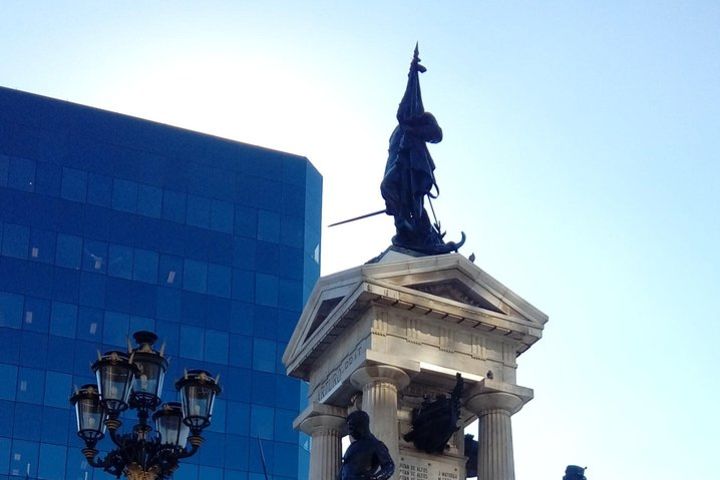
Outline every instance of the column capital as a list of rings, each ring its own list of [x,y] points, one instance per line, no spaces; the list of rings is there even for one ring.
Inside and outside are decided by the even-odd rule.
[[[319,433],[335,431],[339,433],[342,432],[345,426],[345,418],[333,415],[321,414],[312,416],[306,418],[299,423],[298,428],[303,432],[311,436],[315,433]]]
[[[479,417],[484,412],[495,410],[501,410],[513,415],[521,409],[525,402],[521,397],[513,394],[502,392],[489,392],[476,395],[466,400],[465,407]]]
[[[351,382],[357,389],[362,389],[367,385],[374,382],[385,382],[393,384],[399,392],[410,384],[410,378],[404,370],[396,367],[385,365],[366,365],[355,370],[350,377]]]
[[[339,407],[313,402],[293,421],[293,428],[300,430],[309,435],[315,432],[320,432],[323,428],[327,431],[334,430],[340,432],[344,429],[346,410]]]

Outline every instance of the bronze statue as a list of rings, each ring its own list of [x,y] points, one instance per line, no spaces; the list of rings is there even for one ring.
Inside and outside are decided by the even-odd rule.
[[[439,191],[434,175],[435,165],[425,143],[439,143],[442,139],[442,131],[435,117],[424,109],[421,96],[418,73],[427,71],[420,63],[417,44],[410,67],[406,90],[398,109],[397,115],[398,125],[391,135],[389,143],[389,154],[381,187],[381,192],[386,204],[385,213],[394,217],[396,233],[392,240],[393,245],[426,254],[440,254],[458,250],[466,240],[463,232],[461,242],[443,242],[444,235],[437,222],[431,223],[424,205],[424,198],[432,199],[437,198]]]
[[[376,438],[370,431],[368,414],[363,411],[355,411],[348,415],[346,421],[349,434],[352,442],[343,456],[339,480],[386,480],[393,475],[395,468],[394,463],[384,443]]]
[[[441,454],[446,449],[449,439],[458,429],[457,423],[460,417],[460,398],[462,394],[464,382],[459,372],[456,376],[456,384],[449,398],[442,394],[436,396],[433,402],[427,395],[420,406],[412,410],[412,430],[402,437],[407,441],[412,441],[416,449],[433,454]]]
[[[586,480],[584,473],[587,467],[583,468],[575,465],[568,465],[566,469],[565,476],[564,474],[563,480]]]

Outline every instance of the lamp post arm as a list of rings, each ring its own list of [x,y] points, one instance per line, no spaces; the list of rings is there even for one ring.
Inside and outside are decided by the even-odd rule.
[[[199,444],[195,445],[194,443],[189,450],[187,448],[180,451],[180,452],[177,456],[178,459],[181,459],[190,457],[194,455],[199,449]]]
[[[106,468],[108,465],[106,461],[107,457],[101,459],[98,455],[99,451],[94,448],[87,447],[81,450],[87,460],[89,465],[95,468]]]
[[[125,448],[125,440],[123,439],[123,435],[117,433],[117,429],[108,429],[110,433],[110,437],[112,441],[118,448],[123,449]]]

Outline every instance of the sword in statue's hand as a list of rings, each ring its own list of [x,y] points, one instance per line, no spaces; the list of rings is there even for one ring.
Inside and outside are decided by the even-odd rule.
[[[362,215],[341,221],[328,225],[328,227],[333,227],[339,225],[348,223],[366,218],[374,216],[381,214],[386,213],[386,209],[382,209],[374,212]]]

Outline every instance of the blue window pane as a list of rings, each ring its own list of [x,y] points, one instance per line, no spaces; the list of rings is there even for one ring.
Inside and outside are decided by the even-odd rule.
[[[274,463],[274,474],[279,475],[290,477],[297,475],[298,463],[298,449],[297,445],[291,445],[280,443],[274,443],[274,452],[275,458],[279,460]]]
[[[248,336],[231,334],[229,340],[229,351],[233,353],[229,358],[230,365],[246,368],[252,368],[252,338]]]
[[[77,332],[77,338],[96,342],[100,342],[102,337],[103,317],[103,311],[97,308],[85,307],[80,307],[78,315]]]
[[[12,257],[26,259],[28,255],[28,250],[30,231],[28,227],[12,224],[4,224],[3,228],[2,243],[2,255]]]
[[[257,273],[256,277],[255,298],[257,304],[271,306],[277,306],[278,292],[278,277],[271,275]]]
[[[107,480],[107,478],[103,472],[99,471],[88,465],[87,460],[81,455],[79,455],[71,450],[67,456],[66,473],[65,479],[70,480]],[[73,436],[73,442],[77,441],[77,437]]]
[[[119,210],[130,212],[134,212],[137,210],[138,192],[138,184],[130,181],[115,178],[113,184],[112,208]]]
[[[16,189],[30,192],[34,191],[35,175],[35,162],[28,159],[14,157],[10,157],[8,176],[8,187]]]
[[[132,278],[133,254],[132,248],[119,245],[110,245],[109,248],[108,274],[112,276],[128,279]]]
[[[240,302],[232,302],[231,315],[229,326],[230,332],[245,335],[253,335],[253,326],[255,310],[252,304]]]
[[[291,428],[293,422],[297,416],[297,412],[290,410],[286,410],[278,408],[275,411],[275,420],[274,437],[276,441],[295,443],[298,441],[298,433]]]
[[[35,192],[56,197],[60,196],[61,189],[62,171],[60,166],[45,162],[37,162],[36,171],[36,175]]]
[[[113,182],[111,177],[103,176],[104,175],[89,174],[87,188],[87,202],[99,206],[109,207],[112,205],[113,187]]]
[[[107,271],[108,244],[104,242],[85,240],[83,245],[82,258],[82,268],[87,271],[102,273]]]
[[[256,338],[253,341],[253,368],[256,370],[272,373],[275,371],[276,345],[274,341]]]
[[[184,325],[180,326],[180,356],[191,359],[198,360],[202,360],[204,343],[203,340],[203,330],[200,328]]]
[[[73,367],[74,355],[69,352],[75,352],[75,339],[70,339],[51,335],[48,336],[47,349],[47,354],[50,361],[48,367],[55,371],[67,373],[73,373]]]
[[[175,471],[172,477],[173,480],[198,480],[198,466],[188,463],[183,463],[181,468]]]
[[[129,333],[132,334],[138,331],[156,331],[155,326],[155,321],[151,318],[139,316],[131,316],[130,319],[129,329]]]
[[[72,376],[68,374],[51,371],[46,371],[45,394],[45,405],[60,408],[66,407],[68,403],[68,392],[71,392],[72,384]]]
[[[248,435],[249,431],[249,421],[250,407],[248,404],[244,403],[228,401],[226,407],[226,431],[236,434],[243,435]]]
[[[23,329],[32,331],[45,333],[49,331],[50,312],[51,310],[49,300],[31,297],[26,297],[25,299],[23,321]]]
[[[276,406],[287,408],[289,409],[297,407],[298,398],[300,398],[300,382],[296,379],[283,375],[276,375]]]
[[[100,307],[104,307],[106,298],[106,283],[107,277],[100,274],[95,274],[88,272],[82,272],[80,276],[79,292],[78,300],[80,305]]]
[[[180,223],[185,223],[186,211],[186,194],[168,190],[164,190],[163,195],[162,218]]]
[[[250,436],[258,438],[272,440],[274,437],[274,409],[257,405],[252,405],[251,408]]]
[[[229,298],[231,293],[231,271],[230,267],[214,264],[208,264],[207,281],[207,293],[227,298]]]
[[[280,239],[281,224],[280,217],[278,213],[262,210],[258,211],[258,224],[257,239],[264,241],[277,243]]]
[[[4,346],[0,350],[0,362],[17,365],[20,361],[19,356],[22,333],[20,330],[8,328],[0,328],[0,345]]]
[[[134,250],[134,258],[133,279],[144,282],[153,284],[157,282],[158,262],[158,255],[156,252],[139,249]]]
[[[248,466],[248,460],[249,440],[247,436],[227,435],[226,443],[225,444],[226,458],[225,467],[228,468],[238,470],[247,470]]]
[[[68,200],[80,202],[85,202],[87,193],[87,182],[88,176],[86,172],[69,168],[63,168],[62,173],[62,183],[61,196]]]
[[[19,329],[21,327],[23,308],[23,296],[19,295],[2,292],[0,292],[0,327],[9,327]]]
[[[251,303],[254,302],[255,288],[255,280],[253,272],[237,269],[233,269],[232,290],[232,298],[238,300]]]
[[[138,192],[138,207],[137,209],[138,213],[155,218],[160,218],[162,210],[162,201],[163,193],[161,189],[153,186],[145,185],[139,185]]]
[[[22,402],[18,402],[15,406],[15,417],[13,437],[26,440],[37,440],[37,433],[41,430],[42,412],[42,406],[30,404]]]
[[[211,207],[210,227],[211,229],[228,233],[232,233],[233,229],[233,205],[227,202],[213,200]]]
[[[181,297],[179,291],[166,288],[157,288],[157,294],[156,309],[158,318],[174,322],[178,322],[181,314]]]
[[[205,347],[204,345],[205,353],[205,361],[223,364],[227,364],[228,360],[228,334],[226,333],[212,330],[208,330],[205,334]]]
[[[30,368],[20,368],[18,372],[17,389],[17,401],[35,404],[42,404],[45,387],[45,373],[43,370]]]
[[[22,476],[26,478],[37,478],[38,452],[38,443],[24,440],[14,439],[12,443],[9,474],[13,476]]]
[[[0,472],[3,472],[3,480],[7,480],[9,477],[4,473],[8,473],[10,466],[10,448],[11,440],[8,438],[0,437]],[[10,431],[4,429],[2,431]]]
[[[43,334],[32,332],[23,332],[20,341],[20,366],[42,369],[47,368],[48,346],[50,336]],[[56,339],[60,337],[51,337]]]
[[[40,446],[40,453],[39,457],[40,461],[38,472],[40,478],[51,480],[64,480],[65,476],[65,467],[67,452],[67,447],[42,443]]]
[[[14,365],[9,365],[0,363],[0,378],[3,379],[0,383],[0,399],[13,401],[15,400],[17,385],[18,367]]]
[[[82,248],[82,239],[79,237],[68,235],[58,234],[57,238],[56,255],[56,264],[63,267],[74,269],[79,269],[81,260]]]
[[[30,258],[45,263],[53,263],[55,260],[56,234],[55,232],[35,229],[32,228],[30,240]]]
[[[104,320],[103,331],[103,342],[106,344],[120,346],[126,346],[127,342],[129,326],[129,315],[110,311],[106,311]]]
[[[50,333],[56,335],[70,338],[74,338],[77,324],[77,306],[70,304],[58,302],[52,302],[52,306],[50,322]]]
[[[255,270],[256,261],[255,260],[257,248],[257,241],[253,239],[242,237],[235,237],[233,241],[233,266],[247,270]]]
[[[236,235],[251,238],[255,238],[257,234],[257,225],[258,221],[257,216],[257,210],[239,205],[235,205],[234,220],[234,232]]]
[[[5,187],[7,186],[9,167],[9,157],[4,155],[0,154],[0,186]],[[0,472],[6,471],[1,469],[0,469]]]
[[[67,443],[69,418],[70,411],[65,408],[44,407],[43,411],[41,433],[41,440],[45,442],[57,444],[63,444]]]
[[[223,480],[223,469],[215,467],[204,466],[202,464],[199,468],[199,478],[202,478],[204,480]]]
[[[185,289],[200,293],[205,293],[207,290],[207,263],[186,259],[184,265],[183,285]]]
[[[225,432],[226,414],[226,401],[220,398],[216,398],[214,405],[211,420],[211,424],[208,428],[208,431],[221,433]]]
[[[251,402],[255,404],[270,406],[274,405],[276,401],[275,386],[275,375],[268,373],[256,371],[252,371],[252,375]]]
[[[167,255],[161,255],[159,262],[159,284],[165,286],[176,288],[182,288],[183,266],[183,258]]]
[[[192,195],[188,195],[187,200],[187,210],[186,221],[188,225],[191,225],[205,228],[209,227],[210,221],[210,217],[211,203],[209,199]]]

